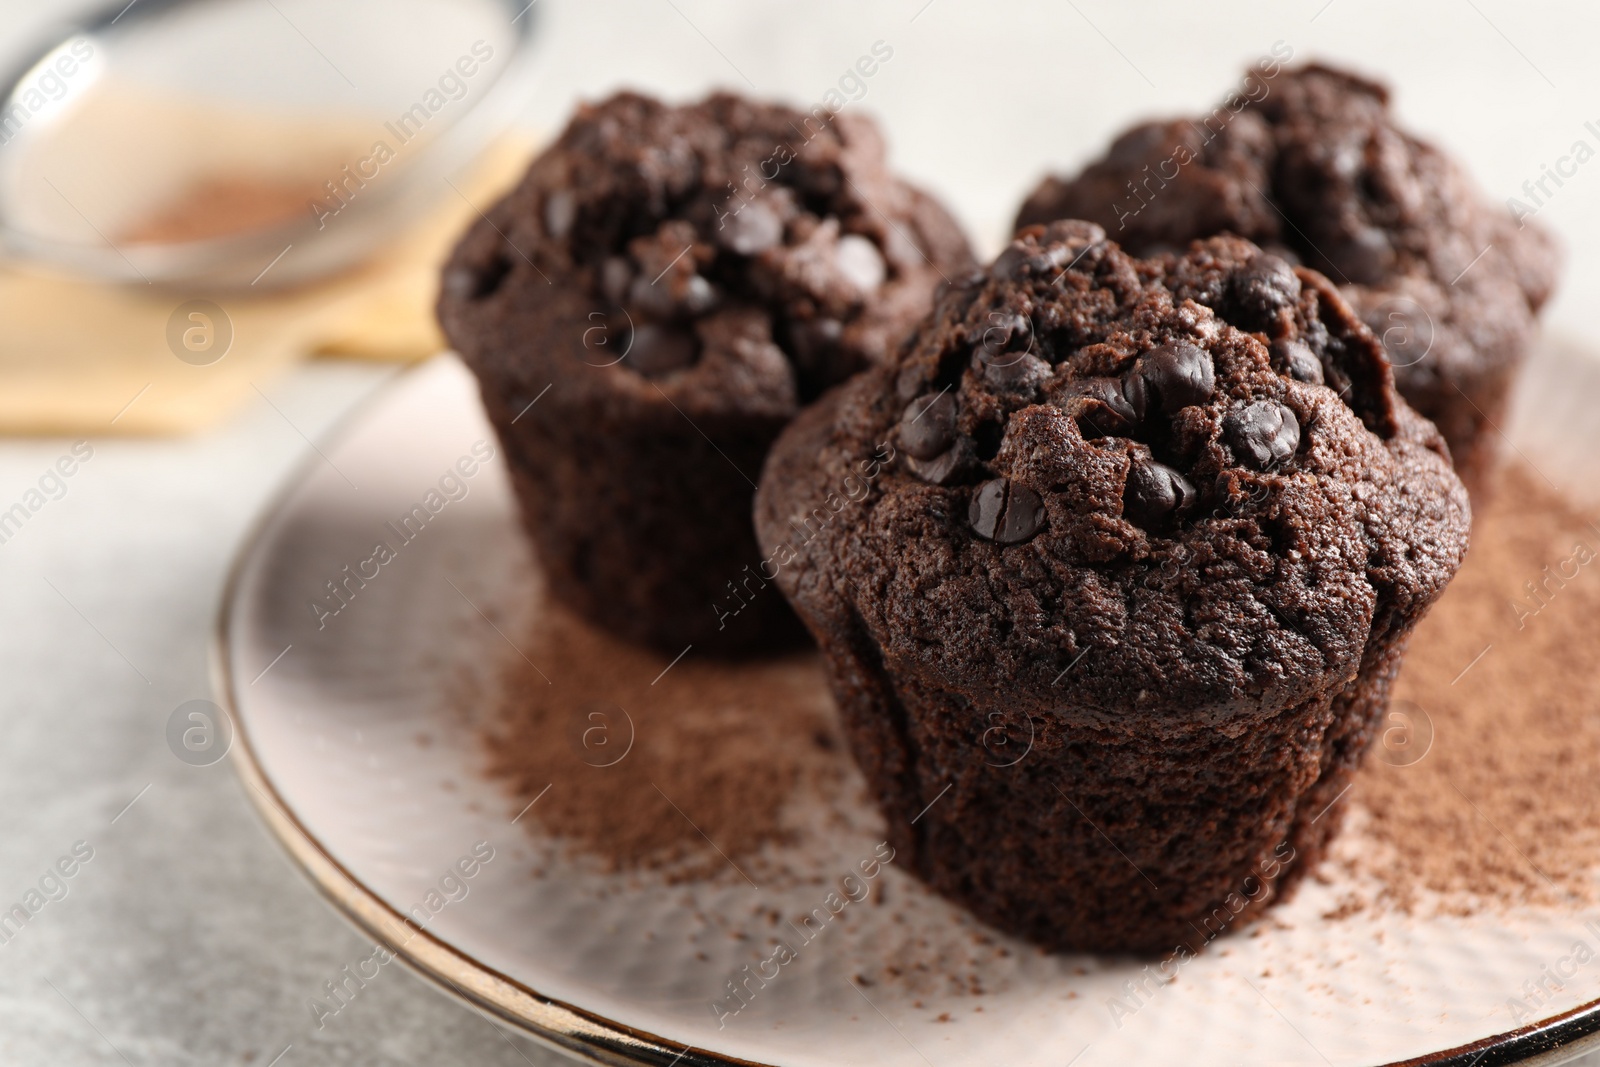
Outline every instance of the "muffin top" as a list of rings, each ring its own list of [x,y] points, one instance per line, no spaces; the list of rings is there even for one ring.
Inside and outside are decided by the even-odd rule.
[[[1502,359],[1513,350],[1555,285],[1559,257],[1550,237],[1536,224],[1519,225],[1506,211],[1485,201],[1461,167],[1441,151],[1396,126],[1385,87],[1350,73],[1315,64],[1249,82],[1252,100],[1237,95],[1204,117],[1137,125],[1118,137],[1105,156],[1071,179],[1047,178],[1028,198],[1017,217],[1018,228],[1066,217],[1093,220],[1135,254],[1181,248],[1193,239],[1228,232],[1249,238],[1289,260],[1321,270],[1336,282],[1387,346],[1405,392],[1446,368],[1471,370],[1479,361]]]
[[[950,286],[892,364],[867,372],[800,416],[773,448],[757,500],[758,533],[780,582],[818,633],[864,629],[892,669],[987,704],[1109,718],[1140,711],[1206,722],[1269,713],[1319,695],[1354,678],[1370,636],[1413,622],[1442,591],[1464,556],[1470,516],[1438,431],[1397,397],[1382,348],[1325,277],[1234,237],[1196,242],[1186,254],[1134,259],[1088,222],[1026,228],[989,268]],[[825,523],[829,494],[856,501]]]
[[[889,173],[877,126],[860,116],[802,112],[722,93],[679,108],[631,92],[580,109],[558,141],[534,162],[520,184],[468,233],[445,269],[439,312],[447,333],[469,362],[515,363],[542,384],[570,365],[564,389],[609,391],[655,398],[658,390],[689,409],[783,412],[886,355],[929,304],[932,288],[943,276],[970,268],[971,253],[956,224],[934,200]]]

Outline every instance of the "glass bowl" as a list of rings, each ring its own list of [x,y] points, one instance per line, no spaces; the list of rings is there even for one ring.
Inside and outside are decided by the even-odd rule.
[[[0,256],[112,282],[222,290],[295,284],[338,270],[366,257],[434,204],[459,195],[455,179],[515,117],[528,96],[536,9],[528,0],[136,0],[116,5],[51,35],[0,81]]]

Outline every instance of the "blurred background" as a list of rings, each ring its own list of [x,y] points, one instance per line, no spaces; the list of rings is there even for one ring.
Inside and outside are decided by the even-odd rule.
[[[168,745],[168,721],[187,702],[211,697],[206,651],[219,592],[238,542],[277,486],[344,414],[404,366],[439,349],[430,318],[434,271],[453,234],[488,206],[540,142],[558,132],[575,102],[627,86],[681,100],[719,86],[815,107],[835,92],[885,125],[896,167],[946,200],[987,255],[996,251],[1022,196],[1046,170],[1073,171],[1134,117],[1202,111],[1239,85],[1244,68],[1272,51],[1341,62],[1391,83],[1401,121],[1463,159],[1492,200],[1519,199],[1563,239],[1570,262],[1546,329],[1600,353],[1600,333],[1584,312],[1600,280],[1600,118],[1599,11],[1590,5],[1476,0],[1403,4],[1373,0],[1269,0],[1212,4],[938,0],[499,2],[495,0],[227,0],[100,5],[0,0],[0,64],[13,95],[0,115],[0,702],[0,901],[13,901],[81,841],[93,857],[0,953],[0,1064],[513,1064],[553,1060],[406,974],[381,983],[320,1029],[306,1005],[329,976],[372,951],[308,890],[259,827],[225,762],[194,766]],[[851,69],[880,42],[893,52],[868,79]],[[1525,189],[1564,158],[1565,175],[1533,200]]]

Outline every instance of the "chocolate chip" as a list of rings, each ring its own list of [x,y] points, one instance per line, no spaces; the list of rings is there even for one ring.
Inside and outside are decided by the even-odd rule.
[[[983,381],[991,388],[1001,391],[1017,393],[1028,393],[1038,388],[1051,377],[1053,370],[1049,363],[1029,353],[1004,353],[985,363],[983,371]]]
[[[1032,255],[1027,246],[1020,242],[1013,242],[1004,249],[994,261],[990,273],[996,278],[1003,281],[1014,281],[1021,277],[1028,265]]]
[[[725,248],[742,256],[752,256],[779,243],[783,236],[783,224],[777,213],[762,203],[746,203],[740,210],[722,217],[716,240]]]
[[[1326,246],[1328,258],[1342,281],[1355,284],[1375,284],[1381,281],[1388,272],[1393,260],[1393,249],[1386,234],[1378,228],[1369,226],[1358,230],[1346,239]]]
[[[628,302],[636,309],[645,314],[661,318],[671,317],[677,308],[668,284],[661,280],[654,284],[646,277],[639,275],[633,281],[628,290]]]
[[[1071,245],[1052,244],[1045,248],[1040,256],[1035,260],[1034,269],[1039,273],[1053,280],[1061,273],[1062,269],[1076,262],[1085,249]]]
[[[1052,223],[1046,228],[1045,239],[1047,243],[1034,267],[1036,272],[1047,275],[1053,283],[1065,268],[1069,268],[1088,256],[1091,250],[1106,241],[1106,232],[1097,224],[1075,219],[1063,219]]]
[[[507,256],[496,253],[481,265],[456,267],[449,270],[441,283],[446,293],[456,298],[483,299],[497,291],[511,271],[513,265]]]
[[[825,383],[837,381],[851,373],[854,369],[847,365],[849,355],[840,348],[844,330],[842,323],[835,319],[823,317],[801,320],[791,324],[789,336],[789,353],[794,364],[804,380],[809,383]]]
[[[1299,444],[1300,428],[1294,413],[1283,404],[1260,399],[1230,413],[1223,424],[1228,443],[1240,461],[1258,470],[1273,469],[1293,456]]]
[[[794,324],[793,331],[807,357],[819,357],[835,348],[842,341],[843,325],[836,319],[822,317],[803,320]]]
[[[702,315],[716,306],[720,297],[715,287],[705,278],[698,274],[670,273],[652,282],[642,274],[634,278],[628,290],[628,302],[637,310],[648,316],[660,319],[667,319],[679,316],[695,316]]]
[[[607,257],[603,263],[600,272],[600,286],[603,294],[612,304],[621,304],[626,296],[633,277],[632,267],[626,258],[618,256]]]
[[[444,292],[451,297],[459,299],[467,299],[473,296],[478,286],[478,277],[476,272],[464,267],[453,267],[444,274],[441,285]]]
[[[1147,528],[1159,525],[1192,502],[1196,495],[1194,488],[1180,472],[1159,462],[1136,457],[1129,468],[1123,492],[1124,514],[1130,521]]]
[[[690,315],[700,315],[712,309],[717,303],[718,295],[711,283],[701,275],[695,274],[680,282],[674,296],[685,312]]]
[[[1106,241],[1106,231],[1098,224],[1078,219],[1062,219],[1051,223],[1046,228],[1046,237],[1051,245],[1045,253],[1055,265],[1062,265],[1074,258],[1086,248]]]
[[[930,460],[947,451],[955,441],[958,406],[956,398],[946,391],[936,395],[914,399],[904,410],[900,423],[900,442],[905,451],[916,459]]]
[[[969,506],[969,521],[973,529],[981,536],[1001,544],[1014,544],[1026,541],[1035,535],[1045,524],[1045,511],[1042,499],[1032,490],[1001,478],[987,481],[978,488]]]
[[[926,376],[924,369],[916,364],[909,364],[902,367],[896,378],[896,395],[902,402],[909,402],[917,396],[924,388]]]
[[[1271,342],[1270,351],[1273,364],[1295,380],[1321,385],[1324,381],[1323,367],[1320,360],[1308,345],[1300,341],[1280,338]]]
[[[1301,283],[1289,264],[1275,255],[1263,253],[1254,257],[1231,277],[1233,300],[1245,320],[1241,325],[1252,327],[1266,325],[1276,318],[1280,311],[1293,305],[1301,290]]]
[[[875,292],[885,282],[886,268],[882,254],[870,239],[856,234],[848,234],[839,238],[835,254],[835,262],[840,273],[857,289],[868,294]]]
[[[1123,436],[1131,429],[1136,421],[1133,409],[1124,396],[1121,382],[1111,378],[1090,378],[1074,381],[1068,385],[1065,396],[1082,398],[1073,413],[1077,418],[1081,432],[1087,430],[1086,437]]]
[[[916,266],[927,262],[921,247],[907,234],[897,227],[892,227],[884,234],[882,250],[884,258],[891,263],[902,266]]]
[[[565,189],[558,189],[546,195],[543,206],[543,213],[546,231],[552,237],[559,239],[564,238],[570,230],[575,219],[577,208],[576,197],[572,191]]]
[[[1163,413],[1170,415],[1187,406],[1203,403],[1210,399],[1214,389],[1214,372],[1211,356],[1191,343],[1175,342],[1155,347],[1141,356],[1124,382],[1124,394],[1137,419],[1144,419],[1156,402]]]
[[[949,484],[961,467],[960,448],[952,448],[929,460],[920,460],[913,456],[907,455],[907,463],[912,472],[925,481],[939,485]]]
[[[453,267],[446,271],[442,285],[444,291],[459,300],[476,299],[481,296],[486,287],[480,283],[480,273],[470,267]]]
[[[699,345],[695,337],[684,330],[647,323],[638,325],[634,331],[633,342],[624,358],[625,363],[639,373],[649,377],[655,377],[693,365],[698,357]]]
[[[1003,361],[1006,353],[1026,350],[1031,339],[1032,329],[1030,320],[1026,316],[1010,312],[990,312],[988,323],[981,336],[977,355],[989,363]]]
[[[964,314],[967,305],[977,284],[964,277],[959,277],[950,281],[941,281],[934,290],[933,307],[933,317],[942,319],[947,318],[960,319]]]

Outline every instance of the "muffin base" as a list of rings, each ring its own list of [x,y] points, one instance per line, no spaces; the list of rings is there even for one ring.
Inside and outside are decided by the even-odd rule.
[[[1345,792],[1387,706],[1406,636],[1390,632],[1369,645],[1360,674],[1345,687],[1291,708],[1240,720],[1233,729],[1140,718],[1124,726],[1108,716],[1021,716],[910,681],[893,682],[860,623],[821,637],[848,740],[888,821],[890,842],[923,881],[997,928],[1053,950],[1152,955],[1197,951],[1216,937],[1240,929],[1272,902],[1283,897],[1320,860],[1342,821]]]
[[[631,410],[626,419],[599,403],[562,404],[553,393],[531,409],[512,410],[522,390],[492,380],[492,368],[478,365],[486,408],[508,456],[518,508],[555,598],[580,615],[624,637],[674,655],[693,645],[698,652],[736,657],[803,644],[806,633],[780,592],[759,574],[760,554],[751,524],[751,485],[743,472],[755,475],[783,419],[739,414],[696,418],[693,428],[669,405]]]

